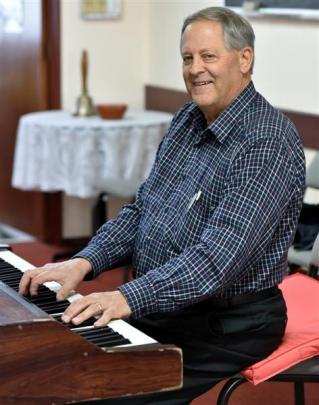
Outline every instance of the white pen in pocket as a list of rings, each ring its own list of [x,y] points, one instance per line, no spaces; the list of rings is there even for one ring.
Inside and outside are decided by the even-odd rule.
[[[193,205],[196,201],[198,201],[202,193],[200,189],[192,198],[189,204],[187,209],[189,210]]]

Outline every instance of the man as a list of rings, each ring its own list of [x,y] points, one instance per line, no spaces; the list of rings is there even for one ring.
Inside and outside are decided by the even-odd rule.
[[[181,43],[184,81],[192,100],[178,111],[158,151],[155,163],[148,178],[139,190],[134,204],[124,206],[117,219],[103,225],[85,249],[69,261],[29,271],[22,278],[20,291],[34,294],[41,283],[54,279],[63,285],[57,297],[62,299],[86,277],[95,276],[124,259],[132,259],[135,279],[121,286],[117,291],[91,294],[74,303],[65,311],[64,321],[78,324],[93,315],[102,314],[95,326],[105,325],[112,318],[130,318],[134,325],[164,343],[174,343],[184,350],[184,387],[178,391],[149,395],[142,398],[121,399],[111,402],[166,404],[186,404],[222,379],[267,356],[278,346],[285,331],[286,317],[285,303],[278,287],[287,269],[287,251],[294,234],[304,190],[304,155],[298,136],[292,123],[257,93],[251,80],[254,56],[254,34],[249,22],[228,9],[213,6],[187,17],[182,30]]]

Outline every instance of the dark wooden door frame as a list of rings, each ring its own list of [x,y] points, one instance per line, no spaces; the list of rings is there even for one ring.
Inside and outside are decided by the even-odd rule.
[[[47,96],[48,104],[48,109],[60,109],[61,105],[60,88],[60,14],[60,1],[56,0],[42,0],[43,8],[42,6],[43,14],[43,24],[44,52],[46,53],[47,61],[47,74],[48,92]]]
[[[60,1],[56,0],[42,0],[42,7],[43,51],[47,61],[45,75],[47,79],[47,109],[61,109],[61,97],[60,86],[61,82],[60,69]],[[63,238],[62,231],[62,192],[56,192],[54,193],[43,193],[44,220],[43,241],[53,243],[60,244]]]

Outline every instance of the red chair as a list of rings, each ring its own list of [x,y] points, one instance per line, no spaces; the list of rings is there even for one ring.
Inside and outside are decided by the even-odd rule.
[[[242,373],[231,378],[226,382],[221,391],[217,401],[217,405],[227,405],[231,395],[237,387],[250,380],[255,385],[267,380],[285,382],[293,382],[295,390],[295,405],[304,405],[304,382],[314,383],[319,381],[319,281],[316,280],[306,275],[296,273],[296,274],[286,277],[280,286],[283,292],[287,307],[288,313],[288,321],[285,335],[281,344],[269,357],[245,369]]]

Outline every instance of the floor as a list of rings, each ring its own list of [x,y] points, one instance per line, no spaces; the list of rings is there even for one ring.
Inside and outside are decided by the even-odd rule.
[[[255,387],[251,383],[244,384],[237,389],[232,396],[229,405],[294,405],[293,396],[293,386],[289,383],[266,382]],[[29,242],[25,243],[16,243],[11,246],[14,253],[36,266],[40,266],[51,261],[54,254],[65,250],[60,246],[47,245],[39,242]],[[116,269],[103,274],[93,281],[82,283],[79,287],[79,292],[86,294],[95,291],[111,290],[123,282],[125,275],[125,269]],[[207,393],[193,401],[191,405],[215,405],[218,394],[223,384],[223,381]],[[319,388],[317,384],[306,384],[305,388],[306,396],[306,401],[305,405],[319,405]]]

